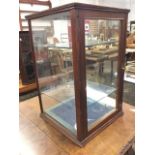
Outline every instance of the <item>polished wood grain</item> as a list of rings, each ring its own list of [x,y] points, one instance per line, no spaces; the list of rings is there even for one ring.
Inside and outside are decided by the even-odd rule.
[[[85,137],[87,137],[87,114],[86,95],[86,89],[85,91],[86,86],[86,82],[85,57],[85,52],[80,52],[83,51],[84,51],[84,37],[81,35],[83,35],[84,27],[84,21],[76,17],[79,17],[79,10],[72,10],[71,13],[71,17],[72,33],[73,59],[74,80],[75,90],[75,99],[76,111],[77,129],[77,139],[80,141],[84,140]]]
[[[118,118],[114,123],[109,126],[99,134],[91,141],[87,145],[82,148],[79,147],[59,132],[53,127],[41,118],[40,115],[39,101],[37,97],[35,97],[28,100],[21,102],[19,106],[20,110],[20,121],[19,125],[20,125],[21,154],[24,155],[30,154],[33,155],[85,155],[118,155],[126,147],[127,147],[130,142],[134,137],[135,130],[134,123],[135,115],[133,106],[126,104],[125,103],[123,107],[124,115]]]
[[[36,125],[31,122],[31,120],[27,119],[24,115],[20,114],[20,145],[20,153],[23,155],[70,155],[67,152],[59,147],[50,139],[46,133],[42,132]]]

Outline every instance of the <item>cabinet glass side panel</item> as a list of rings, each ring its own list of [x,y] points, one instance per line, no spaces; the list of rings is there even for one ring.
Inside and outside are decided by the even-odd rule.
[[[52,15],[33,20],[32,21],[32,32],[34,48],[35,55],[36,59],[38,79],[43,107],[44,112],[75,134],[76,134],[76,121],[75,102],[74,85],[73,70],[72,53],[71,30],[71,21],[68,13],[59,13],[61,14]]]
[[[85,41],[86,63],[86,79],[87,87],[86,85],[87,97],[87,116],[88,130],[90,130],[100,123],[101,122],[107,117],[111,114],[116,111],[116,91],[117,69],[118,59],[119,47],[120,21],[118,20],[108,20],[90,19],[86,19],[85,22]]]

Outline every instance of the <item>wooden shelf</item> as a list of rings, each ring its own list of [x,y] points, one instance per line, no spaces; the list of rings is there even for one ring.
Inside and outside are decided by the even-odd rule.
[[[33,4],[38,5],[47,5],[45,6],[51,5],[50,1],[46,1],[32,0],[19,0],[20,3],[30,4],[35,5]]]
[[[20,10],[20,13],[38,13],[40,11],[36,11],[24,10]]]
[[[28,92],[36,89],[37,87],[36,83],[29,84],[25,85],[24,86],[20,80],[19,82],[19,94]]]

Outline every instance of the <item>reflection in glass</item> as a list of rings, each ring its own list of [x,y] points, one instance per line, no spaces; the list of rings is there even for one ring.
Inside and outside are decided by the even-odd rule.
[[[117,63],[119,47],[119,38],[120,22],[117,20],[98,20],[86,19],[85,22],[85,40],[86,62],[86,75],[87,85],[86,89],[87,93],[87,116],[88,128],[89,130],[101,122],[104,118],[108,116],[116,110],[116,100],[115,102],[116,94],[116,90],[117,68]]]
[[[69,18],[69,13],[60,13],[62,14],[53,15],[33,20],[32,21],[32,27],[33,41],[37,67],[38,80],[41,93],[43,108],[44,112],[67,128],[75,134],[76,134],[76,124],[75,101],[74,88],[73,73],[72,52],[71,48],[72,44],[71,39],[71,22]]]

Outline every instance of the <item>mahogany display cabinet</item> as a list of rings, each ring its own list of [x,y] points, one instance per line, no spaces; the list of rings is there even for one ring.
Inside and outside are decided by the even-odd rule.
[[[19,63],[20,77],[23,85],[24,84],[30,84],[35,82],[34,64],[34,61],[31,47],[30,40],[30,35],[29,31],[20,31],[19,34]]]
[[[126,40],[127,19],[129,10],[77,3],[72,3],[28,16],[27,17],[29,25],[35,60],[35,68],[37,76],[37,82],[39,94],[39,100],[41,112],[41,116],[70,139],[80,146],[85,144],[106,127],[123,114],[122,109],[123,88],[124,60]]]

